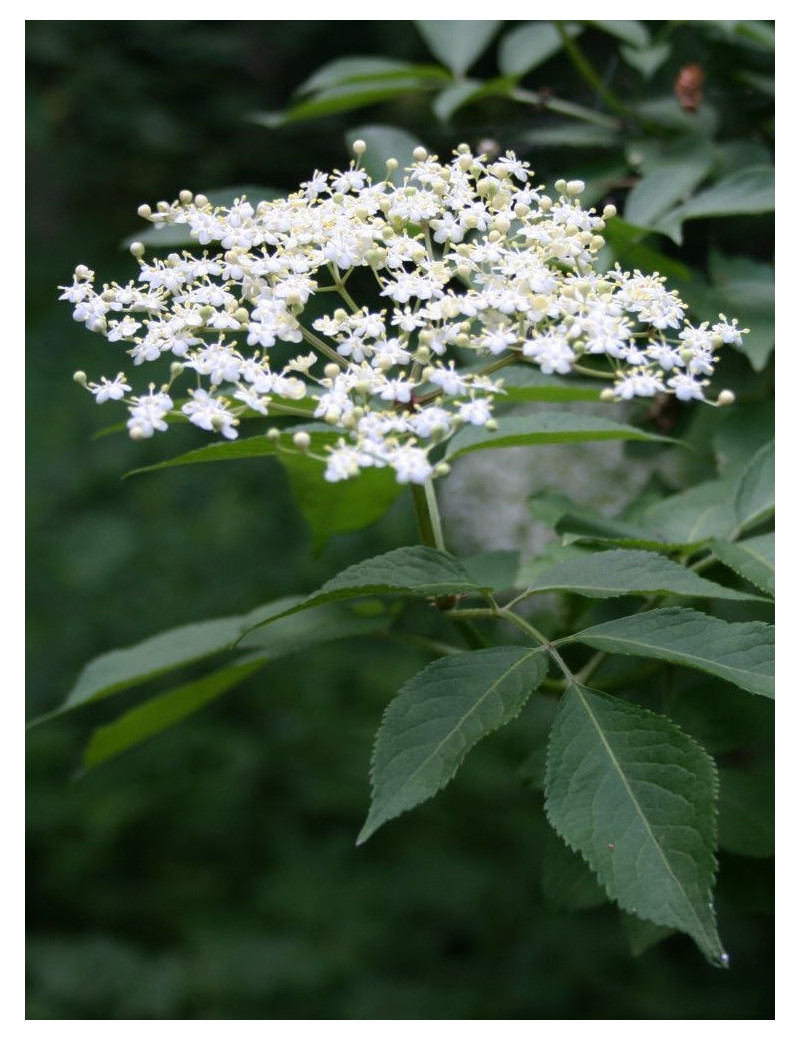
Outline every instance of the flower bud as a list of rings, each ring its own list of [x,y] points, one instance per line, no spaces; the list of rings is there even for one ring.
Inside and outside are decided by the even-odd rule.
[[[451,469],[450,465],[445,462],[440,462],[433,468],[433,472],[432,474],[433,478],[438,478],[447,476],[450,473]]]
[[[209,205],[209,200],[205,195],[199,194],[196,195],[194,200],[195,204],[198,208],[203,208]]]
[[[73,375],[73,381],[79,385],[85,388],[87,387],[87,376],[84,371],[78,370]]]
[[[191,191],[187,190],[181,190],[178,196],[180,203],[185,206],[190,204],[193,200],[193,195]]]
[[[604,402],[615,402],[615,396],[614,391],[610,388],[605,388],[600,394],[600,400]]]
[[[579,179],[571,180],[566,184],[566,193],[572,196],[579,196],[585,189],[585,182]]]
[[[352,144],[352,149],[353,153],[359,157],[365,153],[367,149],[367,143],[362,139],[356,139]]]
[[[274,443],[279,442],[281,434],[279,428],[272,427],[268,429],[266,435],[267,439]]]
[[[145,255],[145,245],[141,242],[137,241],[132,243],[131,243],[129,248],[131,253],[135,258],[140,259]]]
[[[415,161],[420,162],[424,161],[428,157],[428,153],[426,149],[421,146],[417,146],[413,151],[412,156]]]
[[[298,431],[292,438],[294,444],[300,451],[305,452],[310,448],[311,440],[310,435],[305,431]]]
[[[340,366],[335,363],[331,362],[324,367],[324,374],[327,379],[331,380],[335,379],[340,372],[341,371]]]
[[[185,369],[185,365],[180,362],[175,361],[170,366],[170,373],[173,380],[183,373]]]
[[[152,216],[152,210],[150,206],[146,204],[141,204],[143,205],[139,206],[137,211],[138,215],[144,219],[150,219]]]
[[[729,390],[722,390],[718,396],[716,404],[720,407],[728,407],[735,403],[736,398],[734,393]]]

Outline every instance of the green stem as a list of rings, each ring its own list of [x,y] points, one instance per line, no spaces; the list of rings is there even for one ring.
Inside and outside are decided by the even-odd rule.
[[[411,488],[414,507],[421,543],[446,552],[440,515],[432,480],[428,479],[424,485],[413,484]]]
[[[582,120],[615,132],[619,128],[616,120],[604,114],[596,112],[586,107],[521,88],[516,88],[510,92],[509,96],[513,100],[539,108],[543,108],[563,115]]]
[[[555,21],[555,26],[558,32],[567,55],[578,73],[612,111],[624,118],[628,119],[628,111],[626,107],[606,85],[577,43],[568,33],[563,22]]]
[[[347,368],[347,362],[334,350],[330,347],[322,340],[309,330],[300,325],[300,329],[304,339],[308,343],[342,368]]]

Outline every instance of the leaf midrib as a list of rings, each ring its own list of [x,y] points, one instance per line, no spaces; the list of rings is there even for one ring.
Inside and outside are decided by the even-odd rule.
[[[667,871],[687,905],[691,915],[697,923],[707,941],[708,948],[718,948],[716,937],[708,932],[707,927],[699,917],[683,886],[673,872],[670,862],[652,830],[648,820],[633,792],[619,762],[605,736],[601,727],[588,702],[584,696],[581,687],[574,684],[573,688],[579,698],[607,753],[613,767],[617,773],[629,797],[637,815],[641,820]]]

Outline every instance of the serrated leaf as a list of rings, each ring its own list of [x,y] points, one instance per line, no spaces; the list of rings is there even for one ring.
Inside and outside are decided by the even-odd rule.
[[[739,530],[743,531],[765,520],[775,512],[775,443],[772,441],[759,450],[742,473],[734,493],[734,508]]]
[[[502,22],[493,20],[467,20],[439,21],[417,20],[414,24],[431,52],[458,77],[462,77],[487,48]]]
[[[155,697],[123,714],[112,722],[94,730],[83,754],[83,770],[87,771],[107,762],[179,722],[243,681],[266,663],[266,657],[260,656],[256,659],[248,659]]]
[[[721,848],[739,855],[758,858],[774,856],[775,852],[775,776],[742,772],[741,770],[720,770],[719,821],[719,843]]]
[[[356,843],[362,844],[384,823],[430,798],[451,780],[467,753],[480,739],[518,715],[530,695],[546,675],[547,665],[541,648],[495,647],[451,656],[435,661],[402,687],[387,709],[377,736],[372,765],[372,801],[367,819]]]
[[[500,420],[498,431],[491,432],[482,427],[470,426],[462,428],[449,442],[446,454],[448,458],[454,458],[472,451],[535,444],[549,444],[607,440],[635,440],[668,442],[672,439],[647,432],[638,428],[593,416],[554,412],[544,412],[522,417],[505,417]]]
[[[718,560],[755,586],[774,596],[775,592],[775,536],[773,532],[734,543],[718,541],[711,542],[708,546]]]
[[[641,919],[633,915],[622,913],[621,918],[622,925],[632,956],[638,957],[649,948],[675,933],[675,929],[663,927]]]
[[[556,908],[585,909],[608,903],[608,898],[597,878],[583,858],[564,843],[550,827],[545,833],[541,854],[541,879],[542,893],[547,902]]]
[[[735,481],[732,477],[708,481],[675,495],[667,497],[642,512],[637,522],[659,540],[671,544],[693,546],[713,538],[724,538],[733,532],[736,524],[732,503],[732,495]]]
[[[562,698],[552,730],[548,755],[545,808],[551,824],[569,846],[582,854],[610,896],[623,910],[663,927],[673,927],[691,936],[708,960],[717,965],[728,962],[717,933],[711,901],[715,870],[715,802],[717,782],[713,761],[700,747],[666,718],[573,683]]]
[[[498,50],[498,67],[502,73],[521,77],[541,65],[563,47],[563,41],[555,25],[549,21],[527,23],[513,30],[502,38]],[[583,30],[583,26],[568,22],[564,27],[570,38],[576,38]]]
[[[346,148],[350,148],[354,140],[361,139],[365,141],[367,149],[361,160],[361,164],[376,183],[387,179],[386,161],[391,158],[397,160],[398,166],[387,178],[394,183],[401,182],[405,175],[405,168],[412,163],[414,149],[423,144],[420,138],[400,128],[382,125],[365,125],[348,130],[345,136]]]
[[[260,621],[258,625],[271,623],[281,617],[337,600],[380,595],[396,595],[425,598],[455,596],[480,593],[485,590],[475,583],[460,561],[448,553],[425,546],[413,546],[394,550],[350,566],[323,585],[319,590],[295,605]]]
[[[649,611],[603,623],[568,637],[564,642],[579,642],[599,650],[662,660],[703,671],[730,682],[751,693],[774,698],[774,626],[761,622],[731,623],[686,608],[668,607]]]
[[[670,595],[737,600],[763,599],[762,597],[740,592],[707,580],[673,561],[657,553],[621,549],[594,553],[559,563],[536,578],[529,587],[529,593],[561,591],[599,598],[636,594],[645,596],[658,595]],[[519,577],[524,580],[524,569]]]

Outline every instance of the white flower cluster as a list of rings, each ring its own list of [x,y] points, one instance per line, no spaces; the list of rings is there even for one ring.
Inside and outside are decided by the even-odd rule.
[[[671,392],[680,400],[703,399],[719,345],[742,342],[735,321],[694,327],[685,320],[685,306],[659,275],[596,270],[605,221],[615,214],[609,205],[601,215],[580,207],[581,181],[557,182],[555,200],[531,182],[532,171],[511,152],[493,162],[461,145],[448,165],[418,148],[402,184],[373,183],[359,164],[365,145],[355,142],[356,159],[344,172],[316,173],[288,198],[252,203],[243,197],[228,208],[213,207],[205,197],[184,191],[175,202],[141,207],[138,213],[158,227],[183,224],[201,249],[146,261],[141,242],[130,247],[140,266],[138,281],[95,288],[94,272],[81,265],[60,297],[74,304],[74,320],[124,346],[134,366],[169,359],[169,376],[134,396],[124,373],[97,383],[75,374],[98,401],[126,401],[130,436],[145,439],[180,414],[199,427],[233,440],[241,417],[295,415],[318,419],[342,433],[323,458],[327,481],[349,479],[368,466],[392,466],[399,482],[421,483],[447,469],[431,462],[431,451],[466,423],[494,429],[493,404],[503,385],[491,376],[510,363],[534,365],[546,375],[605,370],[614,384],[600,396],[620,400]],[[363,288],[365,278],[374,303],[361,307],[351,295],[353,273]],[[190,371],[196,384],[175,401],[174,383]],[[308,451],[307,437],[297,436],[294,445]],[[295,343],[311,352],[293,355]]]

